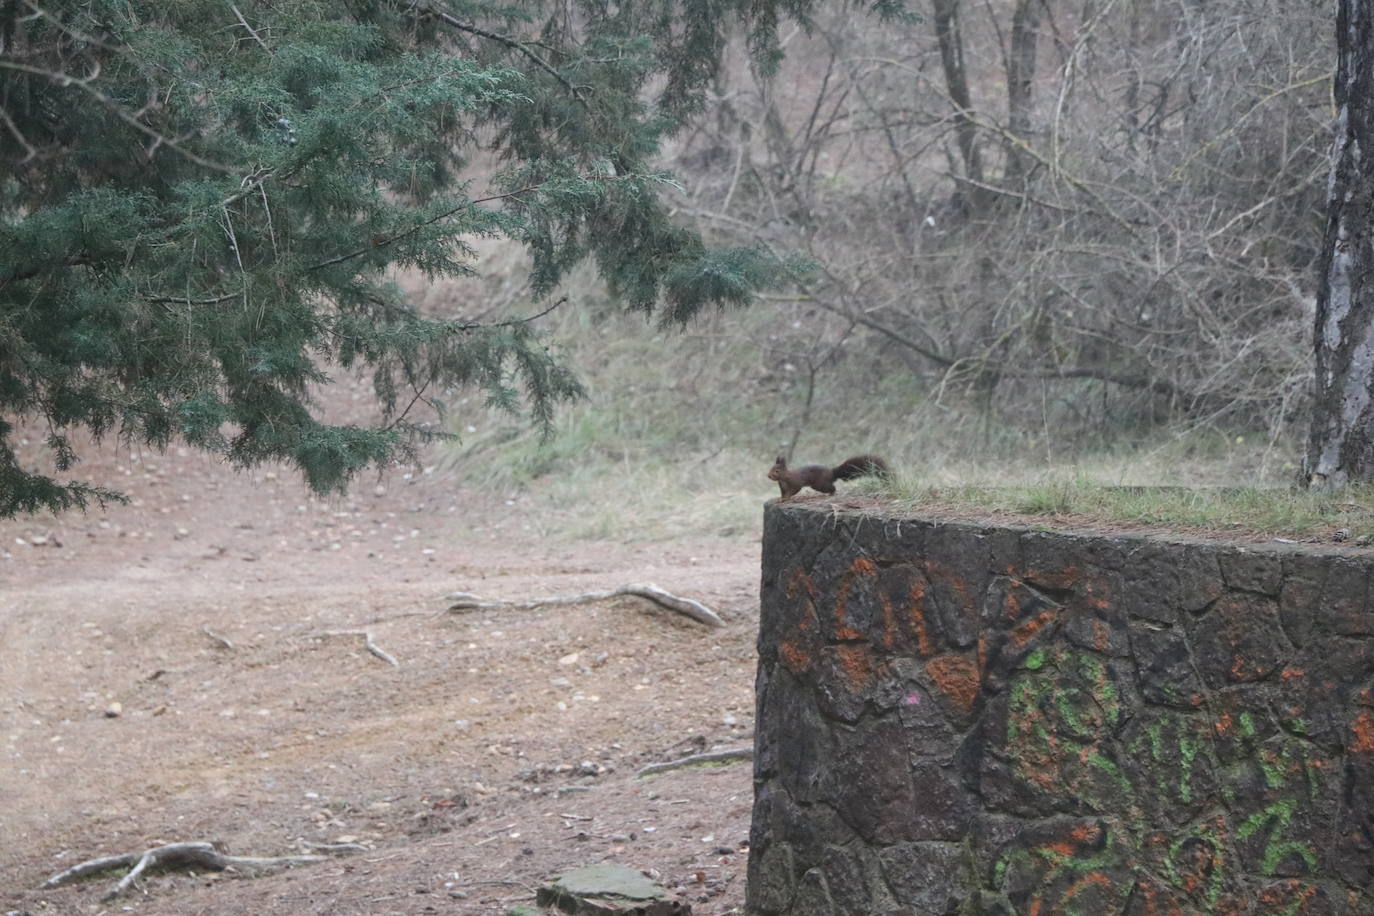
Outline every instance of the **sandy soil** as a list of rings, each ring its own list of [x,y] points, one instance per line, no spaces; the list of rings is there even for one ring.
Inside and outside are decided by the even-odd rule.
[[[703,915],[742,912],[751,786],[749,763],[683,769],[640,780],[633,774],[643,764],[751,742],[758,540],[556,544],[539,539],[532,509],[520,501],[458,491],[439,471],[361,481],[348,498],[314,500],[286,470],[237,475],[198,453],[139,454],[106,446],[79,466],[83,477],[117,485],[134,499],[127,507],[0,524],[0,909],[31,913],[276,914],[502,913],[533,900],[535,886],[562,868],[611,861],[647,871]],[[232,854],[268,856],[311,852],[311,844],[355,844],[364,848],[330,861],[263,877],[175,872],[149,876],[132,894],[101,904],[116,875],[40,892],[44,878],[88,858],[190,839],[215,841]],[[729,622],[713,631],[633,599],[574,607],[449,614],[442,596],[457,589],[493,598],[524,598],[586,591],[648,580],[711,605]],[[368,654],[355,630],[367,630],[399,667]]]

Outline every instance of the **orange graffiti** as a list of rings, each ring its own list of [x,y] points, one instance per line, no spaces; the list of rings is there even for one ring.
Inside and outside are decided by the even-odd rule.
[[[1312,900],[1318,891],[1316,887],[1292,880],[1288,880],[1276,885],[1263,889],[1260,894],[1259,902],[1269,906],[1275,906],[1297,902],[1306,902]]]
[[[811,658],[807,652],[791,641],[786,641],[780,647],[779,652],[786,667],[794,674],[800,675],[810,667]]]
[[[1136,883],[1135,894],[1143,903],[1142,916],[1186,916],[1185,910],[1173,899],[1173,895],[1152,884]]]
[[[1084,583],[1083,590],[1083,601],[1089,606],[1099,611],[1105,612],[1109,610],[1113,602],[1112,591],[1107,582],[1100,578],[1093,578]]]
[[[980,681],[979,670],[976,664],[971,660],[958,655],[943,655],[932,659],[926,663],[926,670],[935,686],[960,710],[966,715],[972,713],[977,701]]]
[[[876,566],[865,557],[859,557],[852,561],[850,568],[842,578],[835,601],[834,612],[835,625],[833,637],[837,640],[863,640],[866,634],[849,626],[847,622],[847,603],[851,589],[857,578],[872,578],[876,573]]]
[[[1052,573],[1042,569],[1029,568],[1025,570],[1023,578],[1053,589],[1067,589],[1075,585],[1081,578],[1081,572],[1076,565],[1065,565],[1061,570]]]
[[[851,689],[856,693],[862,692],[874,679],[874,668],[872,656],[867,646],[860,644],[849,644],[836,647],[840,667]]]
[[[1024,587],[1021,583],[1017,582],[1015,588],[1009,588],[1004,592],[1002,618],[1006,621],[1010,622],[1016,620],[1020,612],[1021,604],[1017,596],[1017,589]]]
[[[1103,621],[1095,618],[1092,622],[1093,638],[1092,640],[1093,648],[1100,652],[1105,652],[1110,646],[1111,628]]]
[[[1057,612],[1051,609],[1047,609],[1013,629],[1009,635],[1009,643],[1014,649],[1019,650],[1025,647],[1034,637],[1041,630],[1057,619]]]
[[[938,580],[947,584],[957,593],[956,602],[960,607],[975,607],[977,603],[971,594],[968,586],[957,573],[940,563],[934,561],[926,560],[926,575],[932,582]]]
[[[784,663],[794,674],[799,675],[811,668],[814,651],[814,641],[817,614],[813,599],[816,593],[814,584],[804,571],[796,569],[788,581],[783,593],[794,602],[800,597],[801,612],[797,621],[795,637],[783,641],[778,650]]]
[[[1362,711],[1351,725],[1352,738],[1349,747],[1349,751],[1357,753],[1367,753],[1374,752],[1374,718],[1369,711]]]
[[[1103,888],[1110,893],[1114,884],[1108,876],[1100,872],[1092,872],[1082,877],[1068,888],[1061,897],[1055,910],[1060,912],[1063,905],[1085,890],[1094,886]]]
[[[897,635],[895,610],[889,597],[881,592],[878,599],[882,612],[882,647],[890,652],[895,648]]]
[[[1070,831],[1067,839],[1047,843],[1044,848],[1065,857],[1072,857],[1080,847],[1086,844],[1096,842],[1101,836],[1101,826],[1091,823],[1084,823],[1075,826]]]
[[[817,595],[816,587],[810,578],[801,568],[794,570],[785,587],[784,592],[785,596],[790,599],[796,599],[800,590],[804,590],[809,598],[814,599]]]
[[[918,654],[922,657],[928,657],[933,654],[934,650],[927,628],[925,618],[925,602],[927,587],[927,581],[922,578],[913,583],[911,590],[911,602],[910,617],[917,640]]]

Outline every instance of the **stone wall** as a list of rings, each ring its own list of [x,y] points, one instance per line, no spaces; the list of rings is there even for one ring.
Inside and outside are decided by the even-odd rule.
[[[1374,912],[1374,562],[1369,554],[994,528],[924,519],[879,519],[775,502],[765,514],[754,809],[747,903],[752,914],[1085,914],[1370,914]]]

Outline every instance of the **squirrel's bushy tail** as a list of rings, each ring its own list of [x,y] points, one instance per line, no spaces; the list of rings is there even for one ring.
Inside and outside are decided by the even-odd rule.
[[[862,455],[849,458],[831,470],[834,480],[846,480],[869,474],[885,477],[890,476],[890,470],[884,460],[876,456],[870,455]]]

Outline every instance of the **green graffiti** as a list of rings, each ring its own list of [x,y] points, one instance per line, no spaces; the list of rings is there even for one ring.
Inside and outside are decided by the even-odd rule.
[[[1261,864],[1261,872],[1266,876],[1273,876],[1279,864],[1289,856],[1295,854],[1302,858],[1309,869],[1315,870],[1318,863],[1317,856],[1309,844],[1297,841],[1283,841],[1282,836],[1292,819],[1297,807],[1297,800],[1290,798],[1284,798],[1273,802],[1263,810],[1250,815],[1237,831],[1237,837],[1241,840],[1246,840],[1253,836],[1263,827],[1272,823],[1272,827]]]
[[[1074,737],[1087,738],[1093,735],[1096,729],[1094,722],[1084,720],[1087,714],[1084,710],[1086,704],[1082,703],[1080,692],[1071,688],[1056,690],[1054,694],[1054,702],[1060,718]]]
[[[1115,763],[1106,757],[1098,750],[1093,750],[1088,757],[1088,762],[1092,765],[1105,773],[1116,782],[1118,790],[1128,796],[1132,789],[1131,784]]]
[[[1069,649],[1041,649],[1031,653],[1023,672],[1012,680],[1009,690],[1006,736],[1017,778],[1044,791],[1071,790],[1094,807],[1100,807],[1107,796],[1132,793],[1131,783],[1106,747],[1111,729],[1122,719],[1121,702],[1109,668],[1093,655]]]
[[[1294,901],[1281,911],[1271,911],[1274,916],[1297,916],[1303,909],[1305,901],[1300,898]]]
[[[994,865],[995,886],[1003,889],[1009,872],[1015,870],[1035,884],[1031,905],[1032,911],[1044,911],[1073,916],[1098,916],[1102,911],[1099,904],[1078,903],[1072,899],[1086,887],[1108,888],[1108,892],[1119,900],[1129,891],[1130,883],[1110,880],[1103,871],[1121,866],[1123,856],[1115,832],[1099,821],[1086,835],[1079,832],[1088,825],[1064,833],[1060,839],[1029,848],[1017,848],[1002,856]],[[1099,836],[1105,837],[1101,850],[1089,855],[1083,848]],[[1128,848],[1125,860],[1133,859],[1134,850]]]
[[[1163,755],[1162,744],[1162,725],[1161,721],[1157,720],[1147,727],[1145,731],[1151,746],[1151,755],[1153,760],[1161,760]]]
[[[1033,732],[1035,738],[1043,744],[1050,744],[1050,736],[1043,723],[1039,710],[1040,700],[1048,691],[1047,686],[1030,679],[1020,679],[1013,685],[1007,729],[1009,743],[1016,743],[1023,737],[1028,729]]]
[[[1286,782],[1286,774],[1292,770],[1295,757],[1299,759],[1310,796],[1316,797],[1321,791],[1320,775],[1321,765],[1308,757],[1293,743],[1286,743],[1279,752],[1272,749],[1262,752],[1257,760],[1268,788],[1275,789],[1280,788]]]
[[[1200,749],[1200,744],[1193,735],[1184,734],[1179,737],[1179,750],[1183,765],[1179,782],[1179,793],[1182,800],[1186,803],[1192,802],[1194,769],[1194,761]]]
[[[1121,706],[1118,692],[1105,664],[1094,656],[1078,652],[1079,670],[1095,689],[1094,698],[1102,708],[1105,718],[1110,725],[1117,725]]]
[[[1153,789],[1161,799],[1175,799],[1184,804],[1190,804],[1196,796],[1197,759],[1200,754],[1210,759],[1210,745],[1199,732],[1206,726],[1193,716],[1164,713],[1143,728],[1127,749],[1127,753],[1135,757],[1146,754],[1154,765],[1143,771],[1151,778]]]
[[[1210,827],[1202,827],[1194,833],[1180,838],[1170,844],[1168,858],[1164,864],[1165,875],[1173,885],[1180,889],[1186,889],[1182,875],[1178,871],[1176,863],[1183,848],[1190,840],[1197,839],[1204,843],[1214,865],[1221,862],[1223,858],[1223,843]],[[1209,909],[1214,907],[1223,889],[1225,873],[1224,867],[1213,867],[1208,871],[1207,886],[1205,896]]]
[[[1278,788],[1283,784],[1287,760],[1282,758],[1278,759],[1261,755],[1258,764],[1263,774],[1266,785],[1271,789]]]

